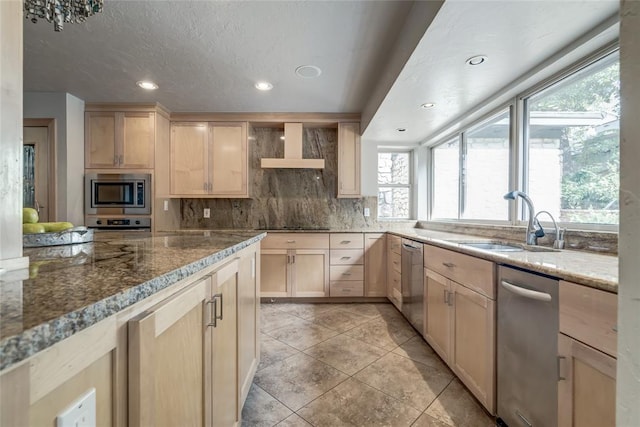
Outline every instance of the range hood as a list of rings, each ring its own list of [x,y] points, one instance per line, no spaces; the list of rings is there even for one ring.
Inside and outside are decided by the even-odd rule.
[[[325,163],[325,159],[302,159],[302,142],[303,130],[302,123],[285,123],[284,158],[261,158],[261,168],[297,168],[324,169]]]

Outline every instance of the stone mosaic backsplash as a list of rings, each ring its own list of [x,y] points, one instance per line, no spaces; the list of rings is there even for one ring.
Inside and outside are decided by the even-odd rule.
[[[325,168],[320,170],[302,169],[261,169],[260,158],[279,158],[284,156],[283,130],[272,128],[254,128],[249,143],[249,180],[251,199],[181,199],[181,229],[257,229],[296,228],[377,228],[377,197],[368,197],[349,199],[337,199],[337,129],[327,128],[305,128],[303,138],[303,158],[325,158]],[[203,208],[211,208],[211,218],[203,218]],[[363,213],[366,206],[371,210],[371,215],[365,218]]]

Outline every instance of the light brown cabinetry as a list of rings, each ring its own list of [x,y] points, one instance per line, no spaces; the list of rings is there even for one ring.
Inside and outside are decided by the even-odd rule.
[[[365,253],[365,282],[364,296],[369,297],[387,297],[387,249],[386,245],[387,239],[385,233],[364,233]]]
[[[261,297],[320,297],[329,296],[329,233],[271,233],[261,242]]]
[[[100,168],[105,169],[119,168],[132,169],[150,169],[154,168],[155,112],[115,111],[85,111],[85,168],[90,169]]]
[[[558,342],[560,377],[558,384],[558,426],[563,427],[615,426],[616,366],[617,332],[617,295],[562,280],[559,286],[559,327]]]
[[[194,122],[173,122],[171,126],[170,187],[172,196],[186,196],[244,198],[248,197],[247,123],[243,122],[222,123]]]
[[[238,342],[238,382],[239,402],[244,402],[248,394],[256,371],[260,361],[260,341],[259,318],[260,294],[258,273],[260,269],[258,251],[252,250],[246,255],[241,257],[238,276],[239,284],[237,294]]]
[[[387,235],[387,296],[391,302],[395,305],[398,310],[401,310],[402,301],[401,284],[401,237],[394,235]]]
[[[338,187],[337,198],[352,198],[361,196],[361,189],[360,166],[361,160],[360,127],[360,123],[339,123],[338,128]]]
[[[364,294],[364,241],[362,233],[332,233],[330,236],[330,296],[335,297],[362,297]]]
[[[495,274],[494,265],[490,262],[450,251],[425,245],[424,251],[425,263],[425,339],[451,368],[490,413],[495,413],[495,287]],[[434,270],[446,271],[448,276],[444,275]],[[454,278],[464,282],[459,283]]]

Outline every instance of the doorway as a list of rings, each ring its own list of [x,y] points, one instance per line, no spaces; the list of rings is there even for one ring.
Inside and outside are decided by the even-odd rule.
[[[56,154],[55,119],[24,119],[23,126],[23,206],[38,210],[40,222],[51,222],[56,221]]]

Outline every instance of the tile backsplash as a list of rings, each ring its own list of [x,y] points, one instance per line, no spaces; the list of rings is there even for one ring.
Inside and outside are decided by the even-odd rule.
[[[254,128],[252,134],[256,138],[249,141],[249,171],[250,199],[182,199],[181,204],[181,228],[231,229],[290,228],[377,228],[377,197],[367,197],[348,199],[337,199],[337,128],[305,128],[303,140],[303,158],[325,158],[325,168],[320,170],[304,169],[261,169],[260,158],[281,158],[284,154],[284,144],[280,138],[283,134],[282,129],[268,128]],[[211,218],[203,218],[203,208],[211,208]],[[365,206],[371,210],[371,215],[365,218],[363,213]]]

